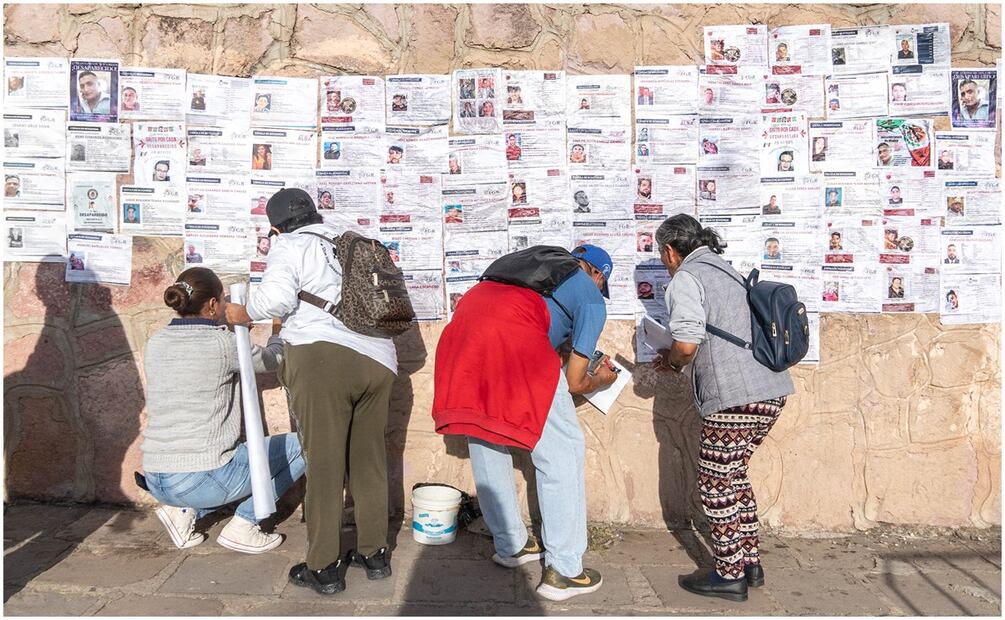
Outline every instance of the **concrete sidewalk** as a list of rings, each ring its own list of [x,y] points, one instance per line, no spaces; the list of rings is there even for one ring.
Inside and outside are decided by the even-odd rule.
[[[919,532],[872,530],[868,534],[823,538],[795,538],[766,533],[761,540],[767,583],[742,604],[694,596],[677,587],[677,575],[692,573],[698,562],[707,561],[707,550],[693,531],[594,529],[586,564],[601,571],[606,582],[599,592],[556,604],[537,598],[533,590],[541,578],[541,566],[534,564],[513,571],[492,564],[490,539],[464,530],[453,544],[429,548],[415,543],[407,526],[398,530],[393,558],[393,577],[370,583],[360,568],[350,568],[346,592],[327,598],[287,584],[287,569],[304,558],[305,526],[294,516],[276,527],[288,540],[269,555],[251,556],[228,551],[214,542],[224,522],[213,524],[206,543],[187,551],[177,551],[153,513],[99,507],[22,504],[9,506],[4,515],[4,614],[9,615],[775,615],[1001,615],[1001,531]]]

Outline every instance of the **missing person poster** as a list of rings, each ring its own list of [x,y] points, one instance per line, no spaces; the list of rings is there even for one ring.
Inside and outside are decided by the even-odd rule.
[[[944,217],[944,225],[948,228],[963,225],[986,224],[1001,224],[1001,195],[999,179],[954,179],[942,181],[941,203],[939,210]]]
[[[888,115],[888,74],[884,72],[878,73],[831,75],[825,77],[825,102],[827,119],[846,119],[884,116]]]
[[[183,234],[186,211],[186,192],[184,187],[165,184],[148,184],[146,185],[124,185],[119,189],[118,229],[120,233],[147,236],[170,236],[177,237]]]
[[[993,132],[960,130],[951,132],[935,132],[935,147],[936,167],[940,175],[951,176],[957,175],[974,177],[981,176],[994,177],[996,172],[995,147],[996,136]]]
[[[4,159],[3,167],[5,181],[3,205],[7,209],[26,208],[40,210],[63,211],[65,207],[65,168],[63,159]]]
[[[247,173],[249,169],[248,154],[251,150],[250,130],[243,127],[223,126],[219,127],[189,126],[186,131],[188,154],[188,170],[194,174],[210,174]]]
[[[205,220],[227,221],[241,223],[248,220],[248,194],[249,180],[248,175],[199,175],[189,174],[186,179],[186,222]]]
[[[564,168],[533,168],[520,170],[510,170],[509,175],[511,201],[508,208],[508,218],[510,225],[520,222],[539,221],[544,215],[564,213],[571,217],[572,210],[567,206],[568,176]]]
[[[882,71],[887,71],[891,65],[890,51],[894,46],[894,31],[889,25],[873,25],[848,28],[831,28],[831,70],[826,73],[833,74],[852,74]]]
[[[906,168],[908,169],[889,169],[882,172],[880,178],[881,185],[880,196],[884,217],[924,217],[938,220],[944,215],[939,199],[941,186],[934,170]]]
[[[319,92],[321,116],[320,120],[322,125],[341,125],[345,124],[384,125],[385,91],[384,78],[377,76],[364,76],[336,75],[319,77],[320,88]]]
[[[66,202],[68,209],[73,215],[74,229],[82,231],[116,232],[116,175],[109,173],[69,173],[66,178]]]
[[[804,113],[787,112],[760,115],[760,133],[761,137],[760,152],[761,172],[762,176],[780,176],[801,175],[809,173],[808,162],[807,120]]]
[[[777,27],[770,30],[768,34],[769,62],[772,75],[798,74],[821,75],[830,73],[831,63],[831,26],[827,24],[814,24]]]
[[[760,106],[764,112],[787,111],[802,112],[809,118],[825,118],[823,78],[819,75],[793,75],[789,74],[777,75],[764,75],[764,94]]]
[[[703,166],[742,165],[759,166],[759,155],[761,144],[760,115],[749,115],[715,116],[702,116],[699,121],[699,148],[698,165]]]
[[[938,262],[943,272],[948,274],[967,273],[1000,273],[1002,260],[1001,225],[976,226],[945,228],[941,230],[941,249]]]
[[[25,110],[14,110],[4,114],[4,158],[65,158],[66,147],[65,122],[66,114],[65,110]]]
[[[451,115],[450,75],[426,75],[410,74],[406,75],[387,76],[385,83],[385,99],[386,121],[389,125],[442,125],[449,122]],[[482,101],[490,101],[495,99],[495,86],[482,90]]]
[[[510,203],[511,194],[514,202],[526,199],[526,195],[522,193],[524,186],[517,184],[510,184],[506,176],[488,175],[474,177],[466,175],[458,176],[443,175],[442,180],[441,200],[444,230],[452,234],[498,230],[505,231],[507,226],[507,208]]]
[[[185,268],[197,266],[209,268],[217,272],[247,274],[249,270],[246,247],[247,243],[247,229],[250,223],[246,223],[247,218],[237,220],[204,220],[196,222],[189,221],[185,226],[183,245]]]
[[[537,123],[548,120],[564,120],[566,89],[566,75],[564,71],[503,71],[503,80],[505,87],[505,99],[502,105],[502,113],[503,125]],[[466,104],[461,108],[470,114],[470,110]]]
[[[879,168],[890,167],[898,168],[903,167],[927,168],[932,166],[931,121],[927,119],[881,118],[875,120],[873,141],[875,157],[874,166]]]
[[[947,115],[950,109],[949,74],[949,69],[928,69],[918,65],[893,67],[889,76],[890,99],[889,104],[889,115],[894,116],[925,115]]]
[[[809,161],[810,172],[857,170],[871,166],[872,162],[870,155],[861,145],[870,143],[872,136],[872,120],[850,120],[846,121],[809,121],[810,156]]]
[[[703,114],[716,115],[741,114],[749,114],[759,111],[764,87],[764,71],[751,67],[707,65],[699,67],[698,86],[698,111]]]
[[[314,78],[303,78],[268,76],[254,76],[251,83],[252,93],[251,125],[261,127],[272,127],[315,130],[318,125],[316,103],[318,96],[318,80]]]
[[[384,167],[388,170],[393,169],[425,174],[437,174],[442,172],[448,155],[448,132],[446,124],[420,127],[408,126],[392,126],[388,125],[384,132],[386,158]]]
[[[133,124],[134,160],[133,169],[134,181],[138,184],[152,184],[169,183],[180,186],[184,181],[188,156],[186,145],[186,135],[184,122],[156,122],[138,121]]]
[[[631,75],[569,75],[566,80],[566,112],[568,125],[582,127],[605,125],[611,125],[619,127],[629,127],[631,120]]]
[[[949,68],[951,60],[951,50],[950,27],[948,23],[937,23],[935,24],[907,25],[896,25],[892,26],[894,40],[894,47],[890,49],[891,57],[891,63],[895,66],[919,65],[943,68]]]
[[[502,134],[485,135],[459,136],[448,139],[448,153],[446,169],[442,172],[451,178],[460,175],[496,175],[505,174],[506,169],[505,144]]]
[[[953,128],[972,129],[994,129],[996,125],[997,111],[997,71],[989,68],[982,69],[952,69],[950,73],[951,123]]]
[[[185,107],[188,123],[195,125],[234,125],[248,127],[250,123],[250,116],[248,112],[252,107],[252,81],[248,78],[188,73],[186,85]]]
[[[631,142],[630,127],[614,125],[598,125],[589,127],[571,127],[567,128],[568,154],[566,159],[571,171],[579,169],[626,169],[631,163]]]
[[[694,114],[698,112],[698,67],[688,65],[686,66],[636,66],[634,72],[636,117],[659,117],[670,115]]]
[[[379,169],[385,165],[387,157],[384,133],[385,125],[381,123],[321,125],[321,148],[320,169],[326,169],[353,167],[367,167]]]
[[[503,87],[502,70],[498,68],[454,70],[452,78],[452,85],[454,105],[454,131],[463,134],[494,133],[500,131],[502,126],[502,111]]]
[[[443,298],[444,289],[443,272],[439,269],[431,270],[409,270],[404,272],[404,282],[417,320],[423,321],[430,320],[441,320],[444,316]]]
[[[74,58],[69,60],[70,121],[79,122],[114,123],[118,121],[119,107],[119,78],[120,62],[115,60],[78,59]]]
[[[567,204],[571,207],[575,222],[599,220],[603,221],[632,219],[635,193],[633,175],[618,171],[599,171],[580,174],[573,170],[569,177],[569,183]]]
[[[938,305],[940,276],[938,267],[919,265],[887,265],[884,280],[879,283],[882,293],[882,313],[933,313],[939,310]]]
[[[768,67],[768,33],[766,25],[750,25],[704,26],[704,45],[705,63],[712,65],[731,65]]]
[[[830,218],[840,218],[844,217],[876,220],[880,218],[883,208],[879,173],[871,170],[847,171],[824,172],[823,177],[823,186],[820,195],[824,216]]]
[[[4,260],[9,262],[13,261],[28,262],[64,262],[66,257],[67,212],[61,211],[19,210],[4,212]]]
[[[4,60],[4,75],[7,86],[3,98],[4,109],[17,108],[47,109],[54,108],[68,109],[69,103],[69,93],[67,87],[69,79],[69,63],[67,58],[45,57],[9,57]]]
[[[251,148],[248,153],[250,157],[252,171],[273,171],[288,174],[292,173],[311,174],[316,167],[317,155],[317,133],[312,130],[286,129],[256,129],[250,131]]]
[[[508,125],[504,133],[506,162],[509,169],[521,169],[553,166],[557,161],[563,161],[566,156],[566,126],[564,120],[543,120],[530,125]]]
[[[337,211],[354,214],[353,221],[370,216],[375,226],[377,221],[375,205],[380,205],[383,199],[381,179],[378,169],[358,168],[320,170],[316,172],[314,186],[316,194],[314,197],[318,211],[326,220]],[[252,215],[264,215],[263,209],[252,210]],[[269,196],[261,194],[255,200],[265,197],[267,202]]]
[[[127,120],[185,121],[185,105],[186,69],[131,67],[123,67],[120,71],[120,119]]]
[[[943,273],[941,277],[939,302],[940,310],[940,323],[945,324],[986,323],[999,323],[1001,319],[1001,274],[951,274]]]
[[[66,149],[67,158],[66,169],[70,171],[89,171],[129,173],[132,153],[131,134],[131,124],[70,122],[66,127],[67,136]]]
[[[654,117],[637,117],[635,124],[635,140],[636,144],[635,161],[640,164],[695,164],[698,158],[699,130],[699,116],[691,114]]]
[[[715,214],[726,215],[757,215],[760,211],[759,206],[750,199],[751,188],[757,187],[759,176],[759,167],[756,162],[752,164],[725,166],[697,166],[696,171],[698,200],[697,209],[699,216]]]
[[[65,281],[73,283],[101,283],[127,286],[131,283],[133,238],[127,235],[92,233],[72,233],[67,236],[67,259],[65,275]]]

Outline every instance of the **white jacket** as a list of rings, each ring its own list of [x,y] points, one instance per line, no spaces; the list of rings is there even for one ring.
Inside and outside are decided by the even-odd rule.
[[[342,281],[341,267],[334,253],[334,245],[305,232],[312,232],[333,238],[340,234],[338,230],[328,224],[311,224],[291,233],[274,236],[262,281],[247,305],[247,311],[253,320],[263,320],[275,317],[284,319],[280,337],[291,345],[299,345],[322,341],[335,343],[352,349],[375,360],[397,374],[397,362],[395,346],[390,338],[371,337],[352,331],[334,317],[313,305],[298,299],[298,292],[304,290],[336,304],[340,301]]]

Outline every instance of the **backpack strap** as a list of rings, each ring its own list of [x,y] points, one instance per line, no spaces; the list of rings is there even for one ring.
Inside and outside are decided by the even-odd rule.
[[[298,299],[306,302],[337,318],[337,313],[341,303],[336,304],[323,298],[303,290],[297,294]],[[333,239],[321,234],[309,231],[300,231],[300,234],[308,234],[319,238],[332,244],[337,258],[337,238]]]
[[[738,279],[735,274],[713,263],[704,261],[697,260],[695,261],[718,270],[725,274],[732,280],[742,286],[749,291],[752,286],[757,282],[759,274],[758,269],[753,269],[746,280]],[[745,340],[731,333],[714,326],[710,324],[706,323],[706,332],[719,337],[737,346],[748,350],[752,349],[752,343]]]

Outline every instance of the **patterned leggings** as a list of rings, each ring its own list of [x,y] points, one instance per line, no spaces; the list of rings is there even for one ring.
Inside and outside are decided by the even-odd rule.
[[[787,400],[783,397],[731,408],[707,416],[703,420],[697,480],[704,511],[709,523],[716,568],[719,575],[728,579],[743,578],[745,565],[759,564],[757,504],[747,473],[750,457],[767,435]]]

